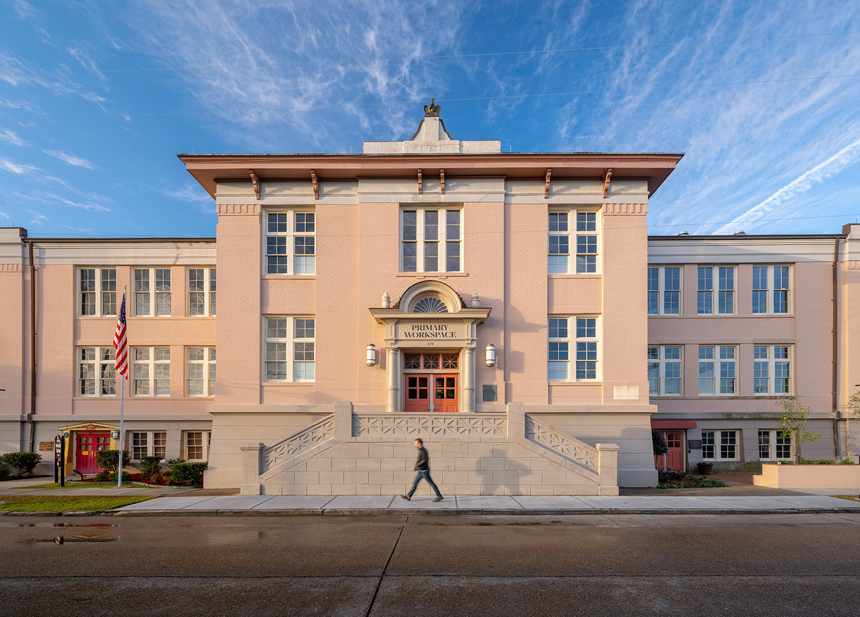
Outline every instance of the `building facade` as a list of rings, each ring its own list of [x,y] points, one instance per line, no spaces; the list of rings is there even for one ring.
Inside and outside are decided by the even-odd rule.
[[[501,153],[499,142],[454,140],[431,104],[412,140],[367,143],[357,155],[180,155],[187,169],[211,196],[219,214],[216,239],[65,240],[28,238],[24,229],[0,229],[0,284],[3,293],[0,380],[0,451],[44,449],[59,431],[70,438],[66,471],[94,472],[94,451],[114,447],[120,406],[111,344],[121,292],[128,288],[128,336],[131,364],[125,404],[126,440],[134,460],[146,455],[208,461],[207,487],[238,487],[246,494],[399,494],[412,477],[413,439],[420,436],[430,445],[435,480],[449,494],[617,494],[618,487],[656,484],[651,425],[668,433],[673,457],[656,465],[688,467],[703,459],[735,467],[757,463],[766,444],[779,459],[787,447],[775,434],[777,401],[792,393],[813,407],[814,423],[826,439],[802,451],[808,459],[847,453],[845,406],[852,391],[847,310],[854,298],[852,233],[815,237],[647,238],[647,202],[682,157],[674,154]]]

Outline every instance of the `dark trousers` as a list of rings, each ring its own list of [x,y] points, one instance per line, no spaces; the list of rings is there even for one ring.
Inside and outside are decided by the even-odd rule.
[[[419,481],[423,478],[431,487],[435,492],[436,496],[441,498],[442,496],[437,486],[432,479],[430,475],[429,471],[418,471],[411,488],[407,494],[408,497],[411,498],[415,492],[417,488]]]

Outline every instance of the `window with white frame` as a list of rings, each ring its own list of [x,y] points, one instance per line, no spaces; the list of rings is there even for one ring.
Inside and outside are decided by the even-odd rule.
[[[722,314],[733,314],[735,310],[735,268],[731,266],[699,266],[697,274],[697,313],[701,315]]]
[[[738,431],[734,430],[702,430],[702,451],[703,459],[707,461],[734,461],[739,460],[739,454]]]
[[[680,315],[681,309],[681,266],[649,266],[648,271],[648,315]]]
[[[183,435],[183,450],[184,458],[189,462],[198,462],[207,461],[211,440],[211,431],[185,431]]]
[[[766,430],[758,430],[759,459],[764,461],[771,460],[789,460],[792,458],[791,445],[791,437],[789,433],[784,433],[779,430]]]
[[[189,299],[188,303],[190,316],[216,316],[216,268],[189,268],[187,272],[188,274],[188,289]]]
[[[81,316],[116,316],[116,268],[79,268],[78,273],[79,311]]]
[[[737,348],[733,346],[699,346],[699,382],[698,389],[699,395],[735,395],[737,391]]]
[[[315,212],[289,210],[280,212],[267,212],[266,217],[265,249],[266,253],[265,272],[269,274],[296,275],[315,275]]]
[[[315,378],[315,319],[311,317],[266,317],[265,322],[265,380],[272,382],[312,382]]]
[[[653,396],[673,396],[680,395],[682,391],[682,351],[680,346],[648,346],[648,368],[649,394]]]
[[[77,349],[78,365],[78,381],[77,396],[116,396],[115,351],[113,347],[81,347]]]
[[[214,396],[216,379],[216,347],[188,347],[187,352],[187,363],[186,370],[187,396]]]
[[[131,444],[131,459],[138,461],[144,457],[151,456],[156,456],[163,460],[166,456],[166,439],[167,433],[162,431],[147,431],[143,432],[131,432],[130,437],[127,443]]]
[[[754,345],[754,395],[787,395],[791,393],[791,347],[782,345],[766,346]]]
[[[599,237],[597,212],[569,210],[555,210],[549,212],[548,231],[548,274],[585,274],[598,272]],[[575,261],[571,264],[571,250],[573,244]]]
[[[153,396],[162,397],[170,395],[170,347],[131,347],[133,389],[132,390],[134,396]]]
[[[752,309],[754,314],[788,314],[790,309],[790,266],[753,266],[753,288]]]
[[[572,316],[570,317],[549,317],[548,346],[548,380],[553,381],[599,381],[599,329],[598,318],[593,316]],[[575,348],[574,372],[571,371],[571,345]]]
[[[135,309],[135,316],[171,316],[171,268],[134,268],[133,273],[133,290]]]
[[[402,208],[400,214],[400,237],[401,241],[400,262],[401,272],[462,272],[462,213],[461,209],[427,208]]]

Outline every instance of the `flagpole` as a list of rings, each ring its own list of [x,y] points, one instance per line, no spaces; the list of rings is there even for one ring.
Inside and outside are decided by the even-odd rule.
[[[123,458],[124,420],[124,385],[128,371],[126,369],[126,375],[120,374],[121,382],[121,400],[120,423],[118,461],[117,481],[118,481],[117,487],[122,488]],[[127,285],[124,286],[123,303],[123,308],[124,310],[127,290]]]

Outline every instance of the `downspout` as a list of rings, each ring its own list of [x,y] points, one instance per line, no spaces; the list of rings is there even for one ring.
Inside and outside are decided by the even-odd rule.
[[[29,443],[29,452],[35,452],[35,426],[34,415],[36,412],[36,359],[36,270],[34,260],[34,252],[32,240],[27,239],[30,270],[30,372],[30,411],[28,415],[27,420],[30,426]]]
[[[838,460],[839,456],[838,447],[838,423],[840,413],[838,409],[838,367],[837,363],[838,359],[838,301],[839,297],[838,292],[838,271],[840,238],[835,238],[834,243],[833,278],[832,335],[832,398],[833,422],[834,460]],[[848,424],[846,419],[846,448],[850,447],[847,434]],[[849,451],[846,449],[846,455],[850,456]]]

